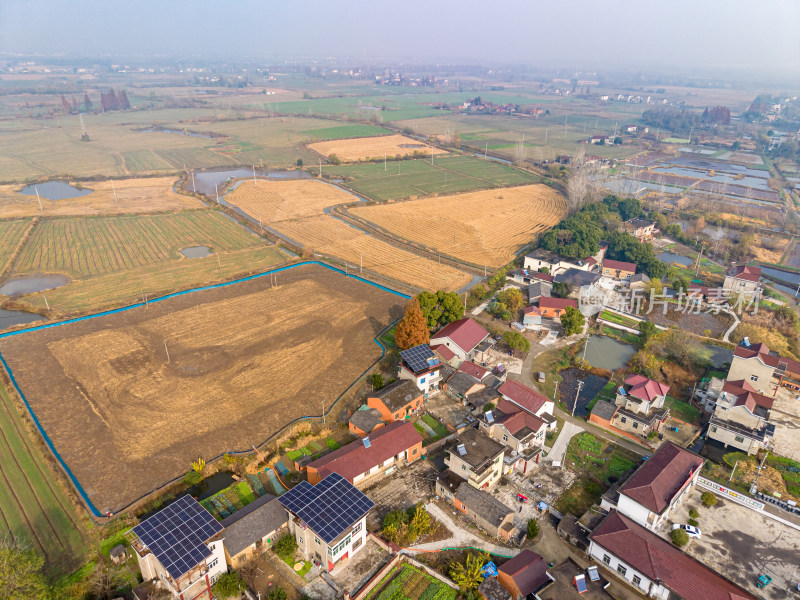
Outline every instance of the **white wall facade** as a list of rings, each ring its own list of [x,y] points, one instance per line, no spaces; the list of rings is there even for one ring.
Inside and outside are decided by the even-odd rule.
[[[309,528],[304,528],[294,522],[290,514],[289,523],[289,530],[296,538],[299,549],[306,559],[310,561],[315,560],[321,562],[326,571],[331,572],[344,557],[350,558],[366,546],[366,537],[367,533],[365,516],[353,525],[349,531],[341,536],[330,546]]]
[[[609,570],[614,572],[617,576],[623,578],[636,588],[642,591],[642,593],[658,600],[668,600],[671,592],[664,586],[653,581],[627,563],[621,560],[612,553],[591,540],[589,550],[589,555],[596,559],[597,563]]]

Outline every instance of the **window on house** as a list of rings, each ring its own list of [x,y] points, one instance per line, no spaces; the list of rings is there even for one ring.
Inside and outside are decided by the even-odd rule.
[[[461,505],[460,504],[462,510],[466,510],[467,508],[462,502]]]
[[[466,469],[466,465],[462,464],[462,471],[465,471]]]
[[[717,432],[717,428],[716,426],[712,426],[711,428],[711,432]]]
[[[611,557],[609,555],[605,554],[604,554],[603,558],[603,562],[610,565],[611,561]]]
[[[300,537],[298,539],[298,544],[301,545],[303,544],[303,539],[304,538]]]
[[[354,534],[360,531],[362,527],[362,522],[360,521],[354,528],[352,532]]]
[[[355,552],[356,549],[360,547],[360,546],[363,542],[363,538],[358,538],[353,544],[352,548]]]
[[[416,455],[418,451],[418,449],[416,448],[412,451],[412,455]]]
[[[620,564],[619,566],[618,564],[617,570],[620,574],[624,576],[626,574],[627,570],[628,569],[624,566]]]
[[[213,558],[215,559],[208,563],[207,562],[207,566],[209,570],[213,568],[217,565],[219,560],[218,558]]]
[[[758,376],[756,375],[751,375],[750,378],[750,380],[755,382],[758,381]]]
[[[318,546],[320,543],[320,542],[319,538],[315,536],[315,542]]]
[[[627,422],[627,418],[625,417],[621,417],[621,421],[622,423],[626,423]]]
[[[508,437],[507,435],[503,435],[503,441],[506,442],[508,441]]]
[[[742,436],[735,436],[735,441],[740,443],[744,442],[744,437]]]
[[[641,584],[641,578],[639,577],[640,576],[634,575],[632,579],[633,584],[638,586],[639,585]]]
[[[394,419],[399,419],[400,417],[400,413],[395,413],[394,417],[396,418]]]
[[[637,428],[639,427],[639,423],[637,422],[633,422],[633,428]]]
[[[424,384],[426,380],[426,378],[421,378],[420,381],[420,383]]]

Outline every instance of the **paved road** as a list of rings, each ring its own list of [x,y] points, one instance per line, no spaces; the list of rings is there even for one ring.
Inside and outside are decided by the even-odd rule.
[[[620,437],[581,418],[574,417],[556,407],[555,416],[565,421],[565,428],[568,422],[582,430],[587,431],[596,436],[612,442],[637,454],[643,456],[650,454],[651,450],[630,440]],[[533,364],[537,356],[545,351],[564,345],[562,341],[551,347],[545,347],[535,342],[531,344],[531,349],[523,364],[521,374],[509,373],[508,377],[534,389],[538,389],[532,377]]]
[[[427,504],[427,510],[431,515],[445,525],[452,534],[448,539],[416,545],[402,551],[407,552],[419,552],[440,550],[444,548],[459,548],[470,547],[479,548],[500,556],[515,556],[521,551],[517,548],[512,548],[489,543],[462,528],[443,510],[435,504]]]
[[[573,436],[585,430],[577,424],[570,422],[565,422],[560,433],[546,458],[551,461],[560,461],[563,465],[563,461],[569,442]]]

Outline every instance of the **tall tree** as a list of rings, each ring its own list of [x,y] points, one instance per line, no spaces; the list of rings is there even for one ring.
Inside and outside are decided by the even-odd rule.
[[[121,90],[118,94],[118,108],[122,110],[127,110],[131,108],[129,100],[125,91]]]
[[[405,309],[404,316],[398,323],[395,332],[395,342],[402,351],[418,345],[428,343],[430,339],[430,333],[424,316],[417,298],[412,298],[408,303]]]
[[[564,329],[564,335],[568,336],[580,333],[584,330],[585,319],[584,315],[577,309],[569,305],[561,316],[560,320]]]
[[[61,102],[65,112],[69,113],[71,109],[71,107],[68,101],[64,95],[65,94],[61,94]]]
[[[43,558],[34,551],[16,544],[7,537],[0,541],[0,597],[18,600],[33,598],[40,599],[47,599],[51,597],[48,585],[41,571],[44,563]]]
[[[429,330],[433,331],[463,317],[464,315],[464,307],[457,293],[439,290],[436,293],[425,291],[419,294],[417,298],[421,309],[427,323]]]
[[[91,110],[92,106],[92,102],[88,95],[88,93],[84,93],[84,109],[87,113]]]
[[[479,554],[469,553],[466,558],[465,563],[456,563],[451,566],[450,573],[453,582],[457,584],[462,592],[476,589],[483,580],[482,570],[486,560],[486,554]]]

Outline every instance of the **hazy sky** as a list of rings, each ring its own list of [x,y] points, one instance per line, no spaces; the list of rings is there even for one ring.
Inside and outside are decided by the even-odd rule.
[[[127,2],[84,0],[0,0],[0,52],[153,55],[228,57],[329,56],[387,57],[472,62],[519,62],[542,66],[631,67],[656,70],[660,67],[740,68],[800,73],[800,2],[796,0],[553,0],[502,1],[380,0],[286,0],[282,1],[220,0],[134,0]]]

